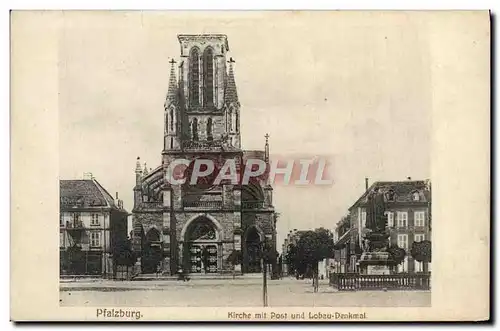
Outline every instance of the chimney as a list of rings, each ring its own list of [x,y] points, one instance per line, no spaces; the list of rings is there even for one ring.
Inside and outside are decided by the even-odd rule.
[[[119,198],[118,193],[117,191],[116,193],[116,199],[118,199]]]
[[[369,184],[369,180],[366,176],[365,178],[365,190],[368,190]]]

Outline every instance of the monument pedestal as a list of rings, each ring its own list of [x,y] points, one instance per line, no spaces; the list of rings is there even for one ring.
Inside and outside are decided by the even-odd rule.
[[[389,252],[380,252],[364,252],[361,256],[359,263],[360,269],[360,274],[371,275],[386,275],[390,274],[390,267],[391,261]]]

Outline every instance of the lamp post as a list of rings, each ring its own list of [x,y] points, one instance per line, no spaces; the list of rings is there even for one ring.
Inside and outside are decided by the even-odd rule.
[[[266,307],[268,306],[267,287],[267,275],[266,254],[266,239],[263,239],[265,240],[261,242],[261,256],[263,275],[263,306]]]

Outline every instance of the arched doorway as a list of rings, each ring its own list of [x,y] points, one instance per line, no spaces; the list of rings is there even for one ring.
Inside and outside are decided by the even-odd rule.
[[[160,232],[155,228],[151,228],[146,234],[144,240],[145,241],[143,246],[141,263],[142,269],[142,273],[146,274],[157,273],[158,269],[161,264],[163,257],[162,245],[161,240]]]
[[[245,238],[246,254],[246,273],[259,273],[262,271],[261,264],[261,239],[260,234],[257,229],[257,228],[253,226],[248,231]]]
[[[220,268],[219,263],[220,238],[218,230],[213,221],[207,217],[203,216],[199,216],[190,223],[187,226],[184,237],[184,263],[187,273],[217,273]]]

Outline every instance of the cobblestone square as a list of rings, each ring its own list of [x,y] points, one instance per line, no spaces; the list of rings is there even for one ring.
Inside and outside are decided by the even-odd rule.
[[[60,297],[60,306],[143,307],[237,307],[262,306],[262,279],[253,279],[219,280],[192,280],[188,282],[166,281],[119,282],[71,283],[61,284]],[[339,292],[331,287],[324,280],[320,285],[319,292],[314,293],[310,280],[281,279],[268,281],[268,301],[270,307],[292,307],[296,306],[317,307],[429,307],[431,303],[431,293],[427,291],[373,291]]]

